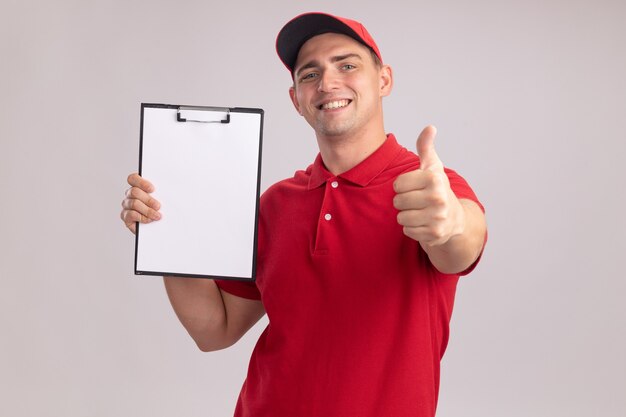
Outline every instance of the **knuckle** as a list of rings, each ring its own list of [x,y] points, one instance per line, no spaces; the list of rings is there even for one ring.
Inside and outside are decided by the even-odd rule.
[[[140,207],[140,203],[139,200],[135,199],[131,199],[133,200],[129,200],[129,207],[130,209],[135,211],[139,211]]]
[[[429,195],[429,201],[430,205],[435,206],[444,206],[446,202],[446,199],[444,194],[440,192],[434,192]]]
[[[123,221],[127,226],[130,224],[134,223],[136,220],[134,214],[134,212],[126,210],[123,210],[121,214],[121,218]]]
[[[435,225],[437,226],[433,227],[432,234],[434,240],[438,240],[444,237],[445,235],[445,231],[442,225]]]
[[[436,173],[432,172],[427,172],[426,175],[426,179],[428,184],[434,189],[440,189],[443,185],[443,181],[441,177],[441,176]]]
[[[433,219],[438,222],[442,222],[446,220],[448,216],[447,214],[447,210],[445,209],[441,209],[436,211],[433,213]]]
[[[152,197],[149,197],[147,204],[149,206],[156,210],[159,208],[160,204],[157,200]]]
[[[136,221],[135,217],[134,212],[126,210],[124,213],[124,220],[126,223],[130,223]]]
[[[130,198],[134,199],[138,199],[139,197],[139,189],[135,187],[131,187],[133,188],[130,188],[128,194]]]

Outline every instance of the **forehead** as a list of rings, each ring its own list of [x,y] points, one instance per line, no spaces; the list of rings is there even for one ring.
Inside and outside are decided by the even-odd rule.
[[[339,54],[352,53],[358,53],[363,59],[370,53],[368,48],[364,45],[350,37],[346,35],[334,33],[325,33],[311,38],[304,43],[300,49],[298,55],[295,65],[296,68],[306,61],[313,59],[322,59],[325,57],[331,57]]]

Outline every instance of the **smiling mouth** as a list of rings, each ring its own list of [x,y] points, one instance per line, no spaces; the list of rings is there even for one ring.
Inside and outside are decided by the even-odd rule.
[[[319,105],[317,109],[324,110],[331,110],[345,107],[352,102],[350,101],[352,100],[344,99],[343,100],[339,100],[333,101]]]

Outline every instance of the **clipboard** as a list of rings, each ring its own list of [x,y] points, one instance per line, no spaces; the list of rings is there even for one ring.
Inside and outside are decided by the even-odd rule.
[[[233,279],[254,281],[256,273],[256,259],[263,120],[264,110],[255,108],[235,108],[141,103],[139,174],[154,184],[153,197],[160,201],[162,217],[159,221],[137,225],[135,248],[135,275],[161,275],[201,278]]]

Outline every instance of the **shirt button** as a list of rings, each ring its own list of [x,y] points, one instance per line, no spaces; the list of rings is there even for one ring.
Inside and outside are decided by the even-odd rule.
[[[333,181],[331,184],[332,188],[337,188],[339,184],[337,181]]]
[[[329,221],[329,220],[333,219],[332,218],[331,214],[328,213],[324,215],[325,220]]]

